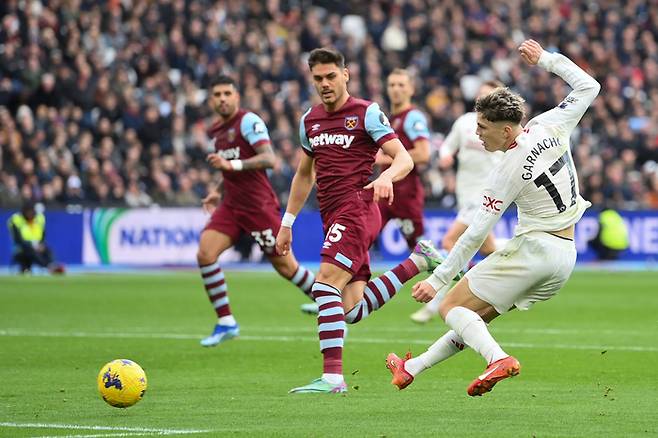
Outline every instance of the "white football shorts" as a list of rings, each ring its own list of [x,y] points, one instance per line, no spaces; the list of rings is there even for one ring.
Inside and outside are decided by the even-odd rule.
[[[574,268],[577,255],[574,241],[544,232],[534,231],[513,238],[501,249],[494,252],[466,273],[470,289],[476,296],[493,306],[500,315],[515,307],[521,310],[528,310],[535,302],[548,300],[556,294],[568,280]]]

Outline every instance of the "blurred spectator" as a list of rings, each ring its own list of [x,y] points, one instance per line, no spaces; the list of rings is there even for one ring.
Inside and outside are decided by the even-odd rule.
[[[20,212],[14,213],[9,219],[7,223],[8,228],[13,244],[13,248],[12,261],[19,263],[20,273],[27,273],[31,272],[32,266],[37,265],[48,269],[51,273],[58,274],[64,273],[64,269],[63,265],[54,262],[53,256],[45,241],[46,233],[46,223],[44,214],[36,211],[35,205],[28,201],[21,208]]]
[[[629,237],[628,228],[623,219],[618,212],[609,208],[599,212],[599,229],[597,235],[589,243],[596,254],[599,260],[614,260],[618,259],[620,254],[629,247]]]
[[[22,201],[21,194],[17,182],[16,176],[14,175],[7,174],[3,172],[0,176],[1,181],[0,188],[0,205],[6,208],[16,208],[20,206]]]
[[[557,104],[569,92],[562,80],[544,71],[521,66],[515,48],[527,36],[536,38],[551,50],[561,50],[601,81],[604,90],[584,117],[572,139],[582,193],[598,207],[611,200],[621,208],[656,208],[658,201],[656,174],[646,166],[658,162],[658,46],[658,8],[649,0],[621,3],[578,0],[553,3],[512,0],[499,7],[491,2],[439,0],[374,0],[369,2],[178,0],[119,0],[115,1],[7,0],[0,3],[0,167],[0,207],[15,206],[21,197],[51,205],[196,205],[212,178],[204,158],[210,148],[204,129],[211,123],[205,88],[213,76],[224,72],[239,80],[245,106],[259,113],[268,125],[278,159],[271,176],[280,198],[285,201],[298,150],[297,128],[299,119],[314,97],[306,72],[305,53],[318,46],[332,45],[344,52],[350,72],[349,91],[387,106],[382,81],[394,67],[407,67],[418,76],[417,104],[428,113],[436,148],[457,117],[472,108],[473,91],[482,81],[497,78],[527,97],[529,118]],[[433,163],[423,174],[428,207],[454,207],[454,174]]]
[[[133,180],[129,183],[128,189],[125,195],[125,201],[128,206],[133,207],[146,207],[152,205],[152,200],[149,195],[144,192],[137,181]]]
[[[201,201],[199,197],[193,190],[192,180],[186,175],[182,175],[179,179],[179,190],[175,193],[174,197],[173,204],[177,206],[197,206],[201,205]]]

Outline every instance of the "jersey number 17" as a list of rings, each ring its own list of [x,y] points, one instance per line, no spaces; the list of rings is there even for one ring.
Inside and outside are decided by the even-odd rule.
[[[576,197],[575,176],[571,159],[568,151],[566,151],[558,160],[554,162],[548,170],[553,177],[566,165],[569,174],[571,194],[570,206],[576,205]],[[557,210],[561,213],[567,209],[557,188],[546,172],[544,172],[533,181],[538,188],[543,186],[551,197],[556,206]]]

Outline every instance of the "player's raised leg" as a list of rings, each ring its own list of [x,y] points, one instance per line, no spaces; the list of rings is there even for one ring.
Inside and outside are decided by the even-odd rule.
[[[345,316],[345,321],[351,324],[359,322],[373,312],[377,310],[393,298],[405,283],[421,272],[432,272],[444,259],[429,240],[418,242],[409,257],[392,269],[382,275],[367,282],[364,288],[353,291],[354,287],[347,290],[343,301],[346,309],[350,309]]]
[[[345,320],[350,324],[358,322],[380,308],[394,297],[404,284],[420,272],[431,272],[443,259],[428,239],[417,243],[408,258],[398,265],[380,276],[369,281],[364,286],[351,283],[343,295],[343,302],[346,309],[351,309],[346,313]],[[310,304],[301,310],[307,313],[317,313]],[[352,289],[356,290],[356,294],[350,293]],[[355,296],[359,298],[351,298]]]
[[[212,229],[205,229],[201,235],[197,259],[206,292],[218,318],[217,323],[211,335],[201,341],[201,345],[208,347],[213,346],[235,337],[239,334],[239,327],[231,312],[228,296],[228,292],[224,274],[217,260],[220,254],[232,245],[232,238],[228,235]]]

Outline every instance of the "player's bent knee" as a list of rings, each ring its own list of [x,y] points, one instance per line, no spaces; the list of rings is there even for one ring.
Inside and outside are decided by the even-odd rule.
[[[447,295],[441,302],[439,305],[439,314],[444,321],[445,321],[447,313],[453,308],[457,306],[457,304],[452,302],[448,297]]]
[[[330,263],[321,263],[318,274],[316,276],[316,281],[322,283],[328,284],[341,290],[344,288],[352,276],[352,274]]]
[[[316,276],[316,281],[321,283],[332,284],[335,280],[335,276],[325,272],[320,271]]]
[[[439,308],[439,313],[444,321],[448,312],[454,307],[466,305],[467,298],[470,294],[470,290],[468,286],[468,279],[464,277],[450,290],[440,303]],[[468,294],[464,293],[468,291]]]
[[[335,273],[332,265],[323,264],[320,265],[320,268],[316,276],[316,281],[327,283],[331,282],[335,277]]]
[[[219,255],[215,251],[211,251],[205,248],[200,248],[197,252],[197,262],[201,265],[206,265],[214,263],[217,259]]]

